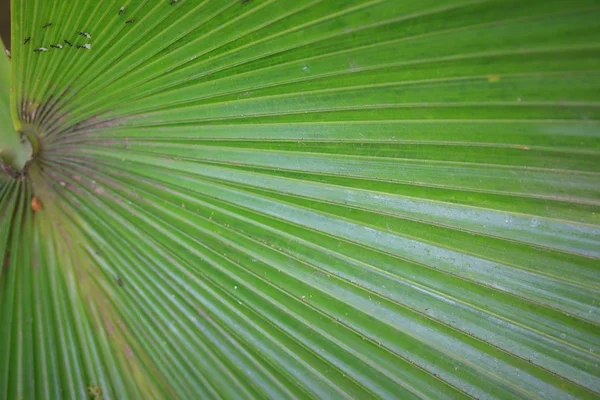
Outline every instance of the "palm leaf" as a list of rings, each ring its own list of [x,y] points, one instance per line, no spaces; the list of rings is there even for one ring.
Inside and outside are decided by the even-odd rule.
[[[0,62],[0,145],[6,171],[0,187],[0,252],[3,262],[0,291],[0,398],[372,398],[597,398],[600,392],[600,263],[600,123],[600,38],[598,2],[584,1],[293,0],[68,1],[12,0],[11,100],[6,59]],[[23,145],[10,125],[9,101],[15,129],[23,132]],[[33,154],[30,164],[7,154]]]

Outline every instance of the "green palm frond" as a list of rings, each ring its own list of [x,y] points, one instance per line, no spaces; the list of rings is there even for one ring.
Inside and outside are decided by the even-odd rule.
[[[12,0],[12,59],[0,59],[0,148],[5,172],[0,183],[0,398],[38,399],[371,398],[598,398],[600,392],[600,5],[597,1],[423,0],[184,0],[72,1]]]

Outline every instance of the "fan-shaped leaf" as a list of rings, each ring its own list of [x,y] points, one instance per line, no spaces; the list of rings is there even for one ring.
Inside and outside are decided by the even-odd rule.
[[[13,6],[12,81],[15,122],[32,140],[34,156],[23,177],[4,177],[0,191],[0,249],[4,260],[0,292],[0,397],[19,398],[338,398],[595,398],[600,393],[599,214],[600,9],[596,1],[307,0],[53,1],[14,1]]]

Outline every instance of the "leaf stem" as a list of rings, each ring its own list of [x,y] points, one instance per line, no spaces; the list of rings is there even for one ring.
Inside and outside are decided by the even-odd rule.
[[[10,61],[5,51],[4,45],[0,39],[0,164],[4,166],[4,170],[8,168],[12,171],[22,172],[26,164],[39,147],[35,134],[28,132],[19,133],[14,125],[11,110],[10,87]]]

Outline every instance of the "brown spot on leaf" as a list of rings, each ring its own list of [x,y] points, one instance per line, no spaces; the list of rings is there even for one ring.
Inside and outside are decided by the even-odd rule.
[[[31,201],[31,207],[34,212],[40,211],[42,208],[43,207],[41,202],[37,196],[33,196],[32,200]]]

